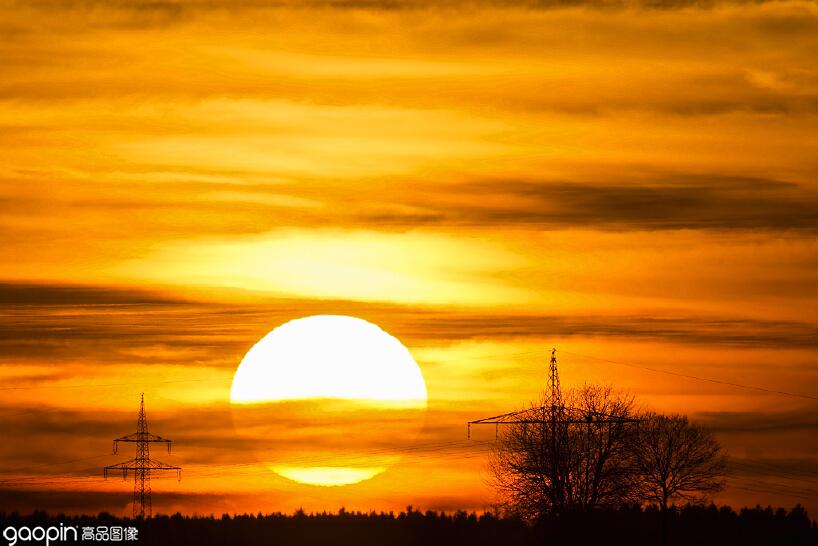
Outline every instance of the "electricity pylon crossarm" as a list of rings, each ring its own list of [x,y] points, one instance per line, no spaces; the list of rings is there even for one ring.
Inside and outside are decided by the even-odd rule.
[[[467,422],[468,437],[470,438],[472,425],[495,425],[495,431],[499,432],[499,425],[522,424],[543,424],[549,422],[554,425],[587,424],[638,423],[638,419],[629,417],[609,415],[601,412],[589,411],[567,406],[563,403],[557,366],[556,349],[552,349],[548,375],[547,405],[507,413],[475,420]]]
[[[168,455],[171,451],[171,440],[162,437],[148,432],[144,404],[144,392],[141,396],[139,415],[136,432],[114,440],[113,452],[117,454],[119,442],[136,443],[136,455],[133,459],[104,467],[104,476],[107,480],[109,471],[122,471],[123,479],[127,479],[128,472],[132,471],[134,475],[133,510],[133,516],[143,518],[151,516],[152,511],[150,477],[152,471],[176,470],[177,474],[177,479],[181,480],[181,468],[150,458],[150,443],[163,443],[167,445]]]

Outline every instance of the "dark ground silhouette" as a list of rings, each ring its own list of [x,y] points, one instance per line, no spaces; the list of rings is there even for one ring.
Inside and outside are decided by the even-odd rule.
[[[134,526],[139,529],[138,541],[105,542],[109,544],[162,545],[300,546],[305,545],[338,546],[409,546],[465,545],[474,546],[555,545],[657,546],[661,541],[659,511],[654,508],[635,507],[564,516],[557,520],[545,520],[531,527],[516,519],[503,518],[490,514],[421,512],[410,508],[400,514],[347,512],[311,514],[300,512],[293,514],[242,515],[214,517],[162,515],[141,522],[102,513],[97,516],[55,516],[40,512],[25,516],[14,514],[0,514],[0,529],[57,525],[87,527]],[[674,510],[670,523],[670,545],[777,546],[791,545],[818,546],[818,526],[799,505],[790,510],[757,507],[743,509],[736,513],[731,507],[687,506]],[[18,546],[37,544],[33,541],[18,541]],[[80,539],[79,544],[93,544]]]

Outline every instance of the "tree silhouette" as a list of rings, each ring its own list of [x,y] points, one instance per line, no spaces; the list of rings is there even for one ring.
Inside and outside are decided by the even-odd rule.
[[[724,488],[726,468],[726,455],[711,433],[680,415],[642,414],[638,426],[615,419],[597,420],[593,417],[602,415],[618,418],[628,418],[634,416],[633,399],[608,387],[587,385],[580,389],[568,391],[563,395],[564,404],[554,411],[555,406],[545,397],[531,405],[523,421],[505,423],[489,462],[490,473],[507,512],[528,521],[541,521],[552,515],[587,513],[599,508],[618,509],[635,504],[652,504],[659,507],[663,545],[668,542],[669,506],[674,501],[697,502]]]
[[[632,449],[634,427],[622,422],[577,422],[566,412],[560,412],[554,417],[548,409],[543,409],[541,418],[505,425],[492,454],[489,465],[493,483],[498,488],[507,511],[528,521],[538,520],[550,514],[588,511],[600,507],[613,507],[637,499],[633,480]],[[631,417],[633,412],[633,400],[607,387],[587,385],[580,389],[568,391],[563,395],[565,406],[580,410],[570,414],[605,415],[620,417]],[[544,396],[541,401],[532,405],[532,412],[539,408],[550,408],[551,404]]]
[[[658,504],[661,510],[663,545],[668,543],[668,504],[673,500],[702,501],[708,495],[723,489],[725,484],[726,456],[713,435],[702,427],[689,422],[685,415],[663,415],[648,413],[642,417],[634,451],[634,459],[639,473],[638,478],[642,496],[645,501]]]

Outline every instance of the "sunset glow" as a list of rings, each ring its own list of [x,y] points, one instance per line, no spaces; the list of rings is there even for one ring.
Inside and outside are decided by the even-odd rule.
[[[552,348],[556,346],[563,389],[598,383],[626,391],[646,410],[682,413],[712,429],[738,466],[715,501],[739,506],[804,504],[818,517],[818,3],[812,0],[502,0],[170,0],[154,1],[0,0],[0,430],[13,440],[0,444],[0,511],[129,514],[130,484],[101,478],[101,467],[115,462],[110,439],[132,430],[143,391],[151,428],[175,441],[169,461],[184,469],[182,481],[158,476],[152,483],[156,513],[209,514],[338,510],[490,510],[498,501],[485,473],[495,430],[467,431],[467,421],[517,410],[541,396]]]

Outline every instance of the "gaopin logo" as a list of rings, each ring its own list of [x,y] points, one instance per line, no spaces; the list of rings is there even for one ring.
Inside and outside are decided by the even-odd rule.
[[[55,526],[44,527],[40,526],[33,527],[23,526],[18,528],[9,526],[4,529],[3,536],[7,542],[7,546],[16,546],[20,542],[30,542],[43,543],[48,546],[53,542],[60,541],[78,541],[78,526],[65,526],[61,523],[59,527]]]
[[[50,545],[59,542],[84,542],[89,541],[102,542],[138,541],[138,531],[137,527],[105,526],[66,526],[62,523],[58,526],[52,526],[44,527],[40,526],[34,527],[25,526],[17,527],[10,526],[6,527],[3,533],[7,546],[16,546],[20,543],[29,543]]]

